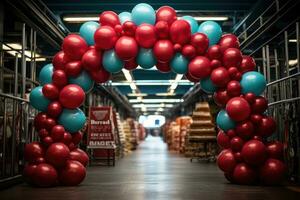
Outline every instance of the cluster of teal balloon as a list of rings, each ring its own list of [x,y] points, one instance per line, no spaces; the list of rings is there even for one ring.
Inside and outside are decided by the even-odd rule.
[[[235,121],[231,119],[226,111],[227,110],[221,109],[223,110],[220,110],[218,114],[216,119],[217,125],[218,127],[224,131],[227,131],[231,129],[234,129],[236,125]]]
[[[257,96],[261,95],[264,91],[266,87],[266,83],[267,83],[265,78],[261,73],[254,71],[251,71],[249,72],[244,73],[240,82],[242,89],[242,93],[244,94],[249,93],[253,93]]]
[[[86,23],[82,24],[79,30],[79,34],[84,38],[88,45],[94,45],[95,41],[94,43],[94,34],[96,30],[100,27],[99,23],[92,21],[88,21],[90,22],[84,22]]]
[[[43,112],[47,112],[48,106],[51,102],[49,99],[44,96],[42,91],[43,85],[52,83],[53,68],[53,64],[46,64],[41,70],[39,74],[39,81],[41,85],[34,88],[31,92],[29,98],[30,105],[36,109]],[[74,109],[64,109],[58,119],[59,124],[63,125],[65,129],[71,133],[76,132],[83,128],[84,124],[85,124],[86,120],[85,114],[78,108]],[[70,84],[74,84],[78,85],[87,93],[93,89],[94,82],[86,71],[82,71],[77,77],[73,77],[68,80]]]
[[[213,83],[210,78],[211,77],[206,77],[208,78],[201,79],[200,82],[201,89],[207,93],[210,94],[214,93],[217,89],[217,88]]]

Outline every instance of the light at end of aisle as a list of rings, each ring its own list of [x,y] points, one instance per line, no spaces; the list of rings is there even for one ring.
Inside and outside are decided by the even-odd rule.
[[[165,103],[157,104],[146,104],[136,103],[138,104],[133,104],[133,108],[144,108],[142,107],[151,108],[161,108],[166,107],[164,108],[169,108],[173,107],[173,104],[163,104]]]

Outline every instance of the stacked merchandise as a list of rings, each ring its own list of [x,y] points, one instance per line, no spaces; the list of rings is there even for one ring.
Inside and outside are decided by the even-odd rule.
[[[180,153],[183,153],[184,151],[185,145],[185,141],[187,133],[187,131],[189,127],[192,122],[192,118],[189,116],[181,116],[176,119],[176,123],[180,126],[179,143],[179,149]]]
[[[139,141],[143,141],[144,140],[146,136],[146,132],[145,129],[142,124],[139,123],[138,126],[138,133]]]
[[[168,149],[171,150],[175,151],[179,151],[180,132],[180,125],[179,125],[175,122],[171,122],[169,127],[167,131],[167,135],[166,138],[168,146]]]
[[[132,147],[131,150],[136,150],[139,140],[138,142],[138,124],[134,119],[130,118],[128,118],[127,121],[130,127],[131,133],[131,143]]]
[[[118,155],[119,157],[123,157],[125,152],[125,133],[123,128],[123,124],[121,122],[120,118],[119,113],[116,113],[116,117],[117,127],[119,135],[119,143],[120,141],[119,147],[119,151]]]
[[[212,116],[211,116],[209,104],[206,102],[202,102],[197,104],[195,110],[192,115],[192,119],[193,121],[188,132],[187,139],[185,145],[185,155],[189,157],[194,156],[198,157],[207,156],[213,156],[216,152],[216,146],[214,145],[216,141],[216,137],[215,126],[212,121]]]
[[[125,138],[124,151],[125,155],[127,155],[131,152],[132,146],[131,140],[132,136],[131,130],[129,124],[127,120],[124,120],[122,124],[122,126],[124,133]]]

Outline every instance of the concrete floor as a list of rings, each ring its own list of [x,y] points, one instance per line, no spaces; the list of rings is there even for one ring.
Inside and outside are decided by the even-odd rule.
[[[160,138],[149,137],[146,141],[141,144],[138,149],[130,155],[118,161],[115,167],[91,167],[89,168],[87,177],[83,183],[77,187],[33,188],[24,184],[16,186],[6,190],[0,191],[0,199],[5,200],[16,199],[33,200],[37,199],[42,200],[95,200],[107,199],[138,200],[148,199],[153,200],[164,199],[177,200],[181,199],[188,200],[192,199],[213,200],[266,200],[299,199],[300,193],[284,187],[243,186],[230,184],[226,181],[222,174],[217,168],[215,164],[199,163],[190,163],[189,159],[183,157],[177,154],[168,152],[165,145]]]

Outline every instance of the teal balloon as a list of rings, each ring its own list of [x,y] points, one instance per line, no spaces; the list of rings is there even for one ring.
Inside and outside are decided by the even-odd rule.
[[[154,25],[156,20],[156,14],[154,9],[148,4],[144,3],[139,3],[141,4],[137,4],[132,10],[131,15],[132,16],[132,20],[137,26],[143,23],[151,24]]]
[[[229,116],[225,110],[220,110],[220,111],[217,116],[216,121],[217,122],[217,126],[224,131],[227,131],[231,129],[234,129],[236,125],[235,123]]]
[[[198,29],[198,32],[206,34],[209,40],[209,44],[210,46],[218,43],[222,35],[222,30],[219,24],[213,21],[206,21],[202,23],[201,24]]]
[[[132,21],[132,17],[130,12],[123,12],[118,15],[119,17],[119,19],[122,25],[124,23],[127,21]]]
[[[251,71],[249,72],[244,73],[240,82],[242,89],[242,93],[245,94],[250,92],[255,94],[257,96],[261,95],[264,91],[267,83],[265,78],[261,73],[254,71]]]
[[[94,85],[94,81],[93,81],[88,73],[84,70],[76,77],[70,77],[69,79],[69,83],[71,84],[75,84],[80,86],[85,92],[86,93],[87,93],[92,89]]]
[[[104,52],[103,57],[102,63],[106,71],[113,73],[117,73],[121,71],[124,65],[124,62],[119,58],[114,50],[115,49],[111,49]]]
[[[193,34],[197,32],[198,28],[198,22],[193,18],[195,17],[189,16],[182,16],[184,17],[180,18],[186,21],[190,24],[191,28],[191,33]]]
[[[88,21],[90,22],[84,22],[86,23],[82,24],[79,31],[81,37],[82,36],[84,38],[88,45],[94,45],[94,34],[96,30],[100,27],[99,23],[92,21]]]
[[[47,108],[50,102],[50,100],[45,97],[42,92],[42,86],[39,86],[35,88],[30,92],[29,102],[30,100],[30,105],[34,107],[36,109],[40,111],[46,112],[47,110]]]
[[[44,84],[52,83],[53,67],[53,65],[51,64],[46,64],[41,70],[39,74],[39,81],[41,85],[46,85]]]
[[[141,65],[139,66],[145,69],[149,69],[153,67],[155,64],[156,66],[156,59],[152,51],[152,49],[150,49],[140,48],[139,53],[138,53],[136,61],[138,65]]]
[[[215,92],[217,88],[216,87],[212,82],[210,78],[211,77],[206,77],[208,78],[205,78],[201,80],[200,81],[200,85],[202,90],[209,94],[211,94]]]
[[[182,54],[178,53],[176,53],[176,54],[172,59],[170,63],[170,68],[171,66],[172,71],[178,74],[185,74],[187,72],[188,68],[188,63],[189,63],[188,59],[183,56]]]
[[[64,109],[58,119],[58,123],[64,126],[65,130],[71,133],[77,132],[83,128],[86,122],[86,117],[82,110],[78,108],[74,109]]]

